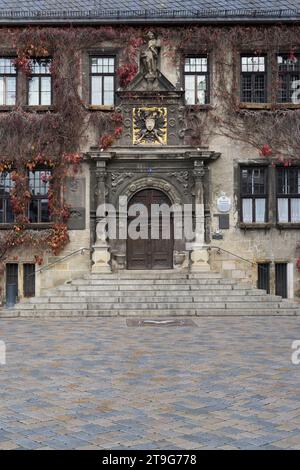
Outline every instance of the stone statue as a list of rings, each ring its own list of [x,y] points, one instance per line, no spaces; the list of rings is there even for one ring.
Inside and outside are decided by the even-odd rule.
[[[155,79],[157,75],[158,63],[158,59],[160,48],[160,41],[157,39],[152,31],[149,31],[147,34],[148,43],[146,48],[142,51],[141,56],[141,62],[144,74],[146,79]]]

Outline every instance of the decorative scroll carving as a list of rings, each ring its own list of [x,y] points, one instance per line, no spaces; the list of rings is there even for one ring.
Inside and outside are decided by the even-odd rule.
[[[119,172],[115,171],[111,173],[111,189],[113,192],[116,191],[117,187],[127,178],[129,178],[133,177],[133,173],[131,172]]]
[[[176,171],[168,173],[168,176],[173,177],[182,185],[184,194],[186,194],[188,193],[189,181],[189,171],[187,170],[184,170],[180,171]]]

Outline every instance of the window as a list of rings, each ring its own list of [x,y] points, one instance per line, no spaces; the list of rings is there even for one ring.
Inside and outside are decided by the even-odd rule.
[[[209,92],[208,79],[209,75],[208,64],[208,59],[207,55],[202,57],[186,57],[184,65],[184,76],[185,98],[185,104],[190,105],[207,104],[209,101]]]
[[[266,60],[266,56],[252,56],[242,55],[241,58],[241,101],[244,102],[263,103],[267,101],[267,95]]]
[[[280,296],[284,298],[288,298],[288,286],[287,267],[287,263],[275,263],[275,294]]]
[[[294,167],[288,168],[277,168],[277,218],[278,222],[283,223],[293,222],[294,223],[300,223],[300,168]]]
[[[49,222],[49,215],[48,198],[49,186],[51,178],[51,171],[47,170],[38,170],[34,171],[29,171],[29,187],[31,194],[31,198],[29,206],[29,213],[28,217],[30,223],[40,223]]]
[[[293,103],[293,94],[298,87],[295,82],[300,80],[300,54],[281,54],[277,56],[279,80],[278,101],[284,103]]]
[[[48,59],[31,59],[31,75],[28,82],[28,105],[33,106],[47,106],[51,105],[52,101],[52,81],[50,67],[51,63],[51,59],[47,58]]]
[[[24,293],[24,297],[31,297],[35,296],[35,265],[30,263],[26,264],[23,265],[24,273],[23,287]]]
[[[91,88],[90,99],[90,103],[93,105],[114,105],[114,93],[115,71],[115,57],[90,57],[90,84]]]
[[[266,168],[260,167],[241,168],[241,221],[245,223],[265,223],[267,220],[267,172]]]
[[[264,290],[268,293],[270,293],[270,263],[259,263],[258,266],[258,273],[257,288],[260,289]]]
[[[6,266],[6,301],[7,303],[8,301],[11,306],[16,302],[18,294],[18,264],[16,263],[7,263]]]
[[[2,57],[0,60],[0,106],[7,105],[16,105],[16,69],[12,58],[6,58]]]
[[[0,223],[14,223],[14,214],[12,208],[10,196],[11,189],[12,189],[14,184],[11,178],[11,174],[7,172],[2,172],[4,173],[0,173]]]

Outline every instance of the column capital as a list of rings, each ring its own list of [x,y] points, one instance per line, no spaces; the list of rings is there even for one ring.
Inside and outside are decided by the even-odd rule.
[[[194,168],[192,172],[193,176],[195,180],[202,180],[205,175],[205,169],[204,162],[201,160],[195,160],[194,163]]]

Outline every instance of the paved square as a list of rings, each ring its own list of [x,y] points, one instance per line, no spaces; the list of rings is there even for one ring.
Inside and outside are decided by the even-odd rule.
[[[214,448],[241,449],[300,449],[300,367],[291,363],[292,341],[300,339],[300,318],[282,317],[217,317],[213,318],[193,318],[198,327],[127,327],[125,318],[70,319],[62,320],[24,319],[0,320],[0,340],[5,341],[7,350],[6,365],[0,365],[0,449],[210,449]]]

